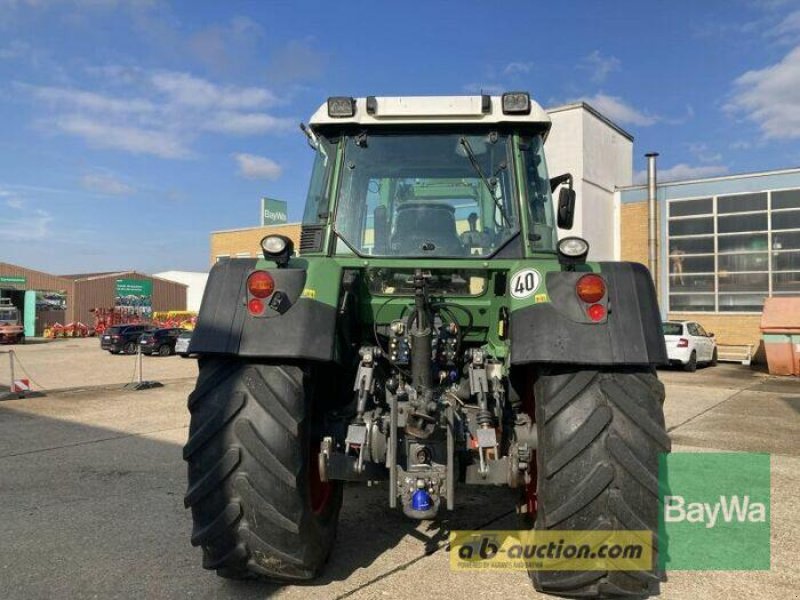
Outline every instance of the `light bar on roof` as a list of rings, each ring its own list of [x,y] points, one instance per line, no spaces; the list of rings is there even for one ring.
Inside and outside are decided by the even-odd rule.
[[[370,97],[367,107],[369,114],[373,114],[377,118],[426,117],[479,117],[491,111],[491,104],[487,97],[476,96],[431,97],[418,96],[416,97]]]

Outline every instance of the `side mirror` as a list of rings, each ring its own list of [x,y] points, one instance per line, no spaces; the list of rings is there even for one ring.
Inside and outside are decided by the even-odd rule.
[[[374,209],[373,218],[374,216],[374,243],[375,253],[379,255],[387,254],[389,238],[388,223],[388,212],[386,206],[379,206]]]
[[[712,332],[708,332],[708,337],[710,338],[714,338],[715,336],[716,335]]]
[[[571,188],[561,188],[559,195],[557,213],[557,224],[559,228],[567,230],[571,229],[573,225],[576,197],[575,191]]]

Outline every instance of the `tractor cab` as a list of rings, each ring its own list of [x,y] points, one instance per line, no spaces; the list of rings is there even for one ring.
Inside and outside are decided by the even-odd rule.
[[[310,128],[303,128],[317,153],[303,221],[305,244],[301,244],[300,252],[342,256],[407,258],[521,258],[532,253],[555,253],[556,235],[551,188],[542,147],[550,125],[549,116],[524,93],[498,97],[396,98],[332,99],[312,117]]]

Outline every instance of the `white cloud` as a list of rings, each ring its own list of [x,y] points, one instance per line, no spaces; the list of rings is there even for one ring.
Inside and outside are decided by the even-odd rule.
[[[579,98],[574,101],[580,101],[587,102],[603,114],[616,123],[623,125],[651,126],[661,120],[658,116],[649,113],[635,108],[620,98],[612,96],[599,92],[593,96]]]
[[[722,161],[722,153],[711,151],[706,143],[698,142],[688,144],[688,150],[693,155],[701,162],[706,163],[714,163]]]
[[[759,70],[748,71],[734,81],[734,90],[730,102],[724,107],[730,114],[741,115],[758,125],[765,139],[792,139],[800,137],[800,65],[800,45],[793,49],[779,62]]]
[[[213,108],[224,109],[251,109],[270,105],[276,103],[276,98],[268,89],[252,87],[219,86],[206,80],[195,77],[187,73],[177,72],[157,72],[151,76],[151,82],[155,89],[167,95],[168,100],[180,106],[205,109]]]
[[[270,81],[281,83],[297,81],[306,81],[318,78],[323,72],[328,62],[328,56],[315,48],[311,38],[301,40],[292,40],[272,54],[267,68],[266,74]]]
[[[24,206],[24,201],[19,198],[12,197],[5,201],[7,206],[13,209],[22,209]]]
[[[18,40],[15,40],[10,42],[7,46],[0,48],[0,60],[12,60],[21,57],[30,53],[31,48],[29,44]]]
[[[191,157],[192,142],[203,132],[226,135],[258,135],[284,131],[293,126],[293,120],[268,114],[264,109],[279,103],[279,99],[268,89],[262,87],[223,85],[186,73],[162,70],[151,72],[140,68],[112,66],[86,68],[86,72],[97,81],[97,89],[79,89],[72,87],[38,86],[17,83],[16,87],[40,103],[50,116],[39,119],[45,130],[59,132],[79,137],[94,147],[115,149],[137,154],[147,154],[168,159]]]
[[[263,113],[220,112],[203,126],[204,130],[235,135],[250,135],[290,129],[295,126],[295,121],[287,118],[279,118]]]
[[[271,159],[261,156],[244,153],[233,155],[238,164],[240,176],[251,179],[267,179],[274,180],[280,177],[282,173],[282,167]]]
[[[503,68],[503,73],[508,76],[521,75],[525,75],[530,73],[534,66],[534,62],[511,62]]]
[[[122,150],[135,154],[147,154],[167,159],[186,158],[190,156],[190,152],[175,134],[164,131],[119,125],[92,119],[90,116],[68,115],[54,120],[55,126],[61,131],[74,135],[83,139],[93,147]]]
[[[680,163],[668,169],[658,169],[657,176],[658,183],[663,183],[671,181],[676,181],[696,179],[725,175],[728,171],[728,167],[724,165],[691,166],[685,163]],[[635,173],[634,178],[634,182],[638,184],[646,183],[647,179],[647,171],[643,170]]]
[[[742,140],[738,140],[730,144],[730,148],[734,150],[745,150],[751,148],[752,144],[748,141]]]
[[[82,187],[90,191],[106,195],[126,196],[136,192],[135,188],[121,181],[112,175],[99,173],[84,175],[81,179],[81,183]]]
[[[796,40],[800,34],[800,10],[796,10],[788,15],[774,27],[768,31],[768,36],[776,38],[780,41],[789,43]]]
[[[621,66],[621,61],[617,58],[613,56],[603,56],[598,49],[594,51],[583,59],[583,68],[588,69],[591,73],[591,80],[596,83],[600,83],[604,82],[610,73],[615,71],[619,71]]]
[[[46,211],[39,209],[32,210],[23,210],[11,217],[6,213],[0,213],[0,239],[11,241],[22,241],[41,240],[48,239],[50,235],[50,224],[54,218]]]
[[[494,84],[488,84],[470,83],[463,86],[463,91],[469,94],[486,94],[498,96],[507,91],[507,87],[505,86]]]
[[[21,84],[17,87],[30,90],[35,98],[55,107],[85,110],[94,113],[108,113],[121,115],[151,113],[156,110],[155,104],[147,100],[134,98],[115,98],[92,92],[74,89],[44,86],[40,87]]]

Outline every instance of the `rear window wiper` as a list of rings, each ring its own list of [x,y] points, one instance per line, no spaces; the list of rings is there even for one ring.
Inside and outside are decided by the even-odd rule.
[[[496,197],[495,192],[497,181],[495,177],[493,183],[487,179],[479,164],[472,148],[467,138],[462,136],[459,140],[472,166],[489,192],[491,197],[508,227],[512,227],[511,222],[506,213],[504,208],[500,202]]]

